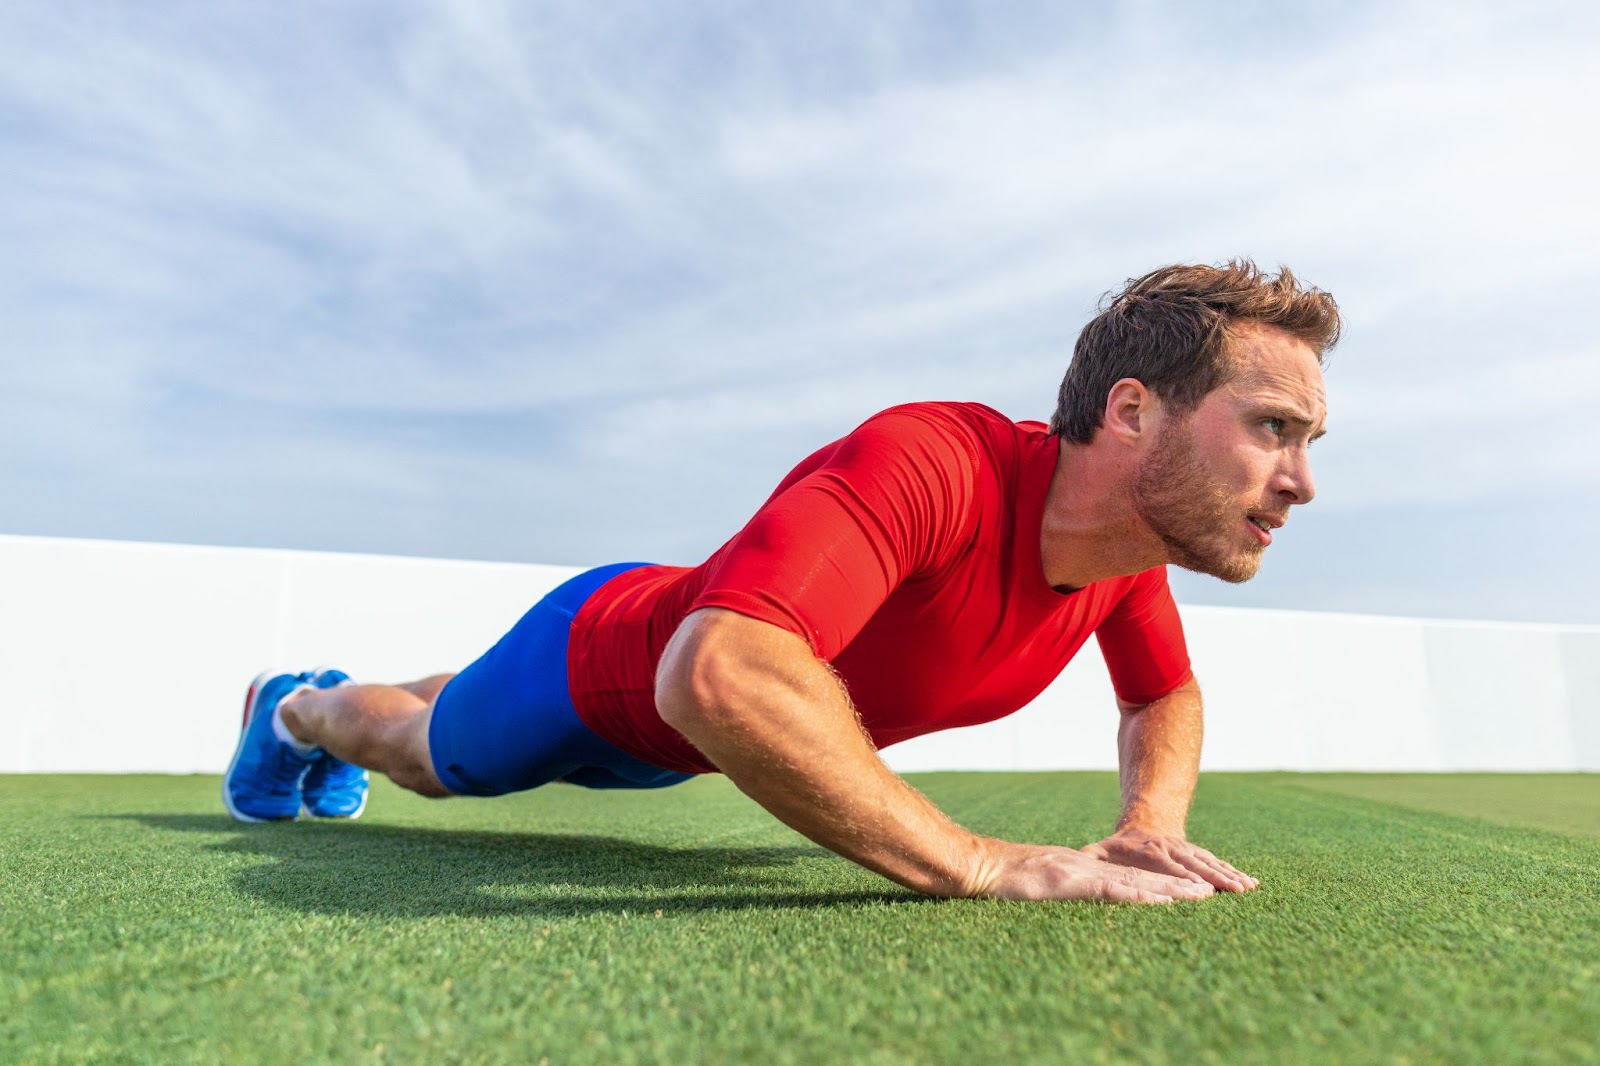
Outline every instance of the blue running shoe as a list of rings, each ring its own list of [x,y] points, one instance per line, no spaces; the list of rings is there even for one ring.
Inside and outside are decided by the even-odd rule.
[[[355,819],[363,813],[367,799],[369,784],[369,775],[367,770],[325,753],[323,758],[313,765],[302,782],[304,811],[315,817]],[[309,672],[310,681],[317,689],[327,689],[353,683],[348,674],[340,670],[323,667]]]
[[[295,819],[301,808],[301,778],[323,756],[319,750],[304,756],[276,737],[271,724],[275,708],[291,693],[310,686],[309,675],[267,671],[257,676],[247,692],[240,738],[233,759],[223,779],[222,795],[226,808],[235,819],[246,822]]]

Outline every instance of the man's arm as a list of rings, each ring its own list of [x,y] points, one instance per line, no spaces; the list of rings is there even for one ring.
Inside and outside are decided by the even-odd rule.
[[[684,735],[742,790],[781,820],[820,845],[916,891],[939,896],[988,896],[1018,899],[1098,899],[1112,901],[1163,902],[1209,896],[1212,886],[1195,880],[1105,863],[1069,848],[1008,843],[972,833],[956,824],[884,765],[861,728],[841,682],[796,634],[727,610],[710,608],[690,613],[667,646],[657,672],[656,703],[662,718]]]
[[[1192,679],[1177,690],[1149,704],[1135,705],[1118,699],[1121,716],[1118,739],[1122,810],[1112,837],[1083,849],[1085,853],[1103,860],[1206,882],[1227,891],[1243,892],[1256,888],[1260,882],[1184,839],[1186,820],[1197,780],[1203,732],[1203,710],[1199,685]]]

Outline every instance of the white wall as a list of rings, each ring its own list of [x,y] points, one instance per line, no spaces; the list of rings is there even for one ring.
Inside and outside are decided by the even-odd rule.
[[[1213,607],[1184,607],[1182,612],[1195,670],[1206,698],[1207,730],[1203,766],[1210,770],[1399,771],[1600,771],[1600,627],[1440,621]],[[1114,769],[1115,701],[1099,655],[1087,648],[1040,698],[1015,716],[994,724],[917,739],[885,753],[895,769]]]
[[[574,571],[569,568],[365,556],[0,536],[0,671],[7,695],[0,702],[0,771],[222,771],[233,753],[246,685],[257,672],[269,666],[338,665],[359,679],[403,680],[462,667],[490,646],[539,597]]]
[[[0,536],[0,772],[87,771],[220,772],[232,754],[245,683],[264,666],[338,665],[360,679],[399,680],[462,667],[494,642],[537,598],[576,570],[562,567]],[[1600,628],[1448,622],[1190,606],[1183,610],[1193,658],[1208,701],[1208,769],[1393,770],[1600,770]],[[1114,769],[1116,712],[1100,656],[1091,646],[1029,708],[999,723],[929,736],[887,750],[895,769]]]

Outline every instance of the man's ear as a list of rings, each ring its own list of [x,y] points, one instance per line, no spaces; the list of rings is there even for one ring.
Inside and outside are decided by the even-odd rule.
[[[1125,378],[1116,382],[1109,391],[1103,414],[1103,428],[1115,438],[1127,444],[1137,444],[1141,436],[1151,430],[1150,419],[1157,404],[1154,394],[1138,379]]]

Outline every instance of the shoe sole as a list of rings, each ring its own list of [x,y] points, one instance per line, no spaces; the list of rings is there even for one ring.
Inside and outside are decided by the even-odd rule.
[[[250,723],[258,708],[260,694],[266,682],[279,675],[294,672],[284,669],[269,669],[257,675],[248,689],[243,711],[243,717],[239,737],[233,757],[223,777],[221,793],[224,804],[230,815],[238,821],[249,823],[260,823],[274,821],[296,820],[298,814],[283,818],[260,818],[246,814],[236,808],[230,794],[229,783],[243,750]]]

